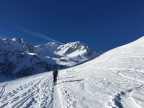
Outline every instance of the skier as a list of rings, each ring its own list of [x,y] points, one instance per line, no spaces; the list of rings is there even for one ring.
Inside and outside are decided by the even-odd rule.
[[[58,73],[58,70],[54,70],[53,73],[53,81],[54,85],[56,85]]]

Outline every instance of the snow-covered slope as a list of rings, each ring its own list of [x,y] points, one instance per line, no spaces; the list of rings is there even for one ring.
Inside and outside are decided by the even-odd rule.
[[[59,44],[55,42],[48,42],[47,44],[36,46],[35,47],[37,53],[42,55],[46,57],[47,58],[51,58],[53,61],[54,62],[61,65],[72,66],[85,61],[90,60],[100,55],[101,53],[97,51],[93,50],[90,48],[85,44],[81,42],[77,41],[76,42],[72,42],[65,44]]]
[[[54,68],[54,65],[52,65],[48,62],[45,59],[45,58],[40,55],[39,55],[35,52],[35,48],[23,39],[18,39],[15,38],[11,39],[1,39],[0,42],[0,73],[19,76],[23,76],[33,74],[50,70]]]
[[[59,71],[59,75],[57,85],[53,87],[52,80],[52,72],[49,72],[19,79],[18,80],[0,83],[0,107],[7,108],[20,108],[18,107],[25,108],[143,108],[144,104],[144,36],[134,42],[128,44],[111,50],[103,54],[95,59],[80,65]]]

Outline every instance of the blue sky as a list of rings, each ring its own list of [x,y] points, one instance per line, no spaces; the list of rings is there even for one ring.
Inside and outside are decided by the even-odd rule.
[[[100,50],[105,51],[132,41],[144,35],[144,0],[0,0],[0,36],[9,38],[14,37],[22,37],[30,42],[35,45],[47,42],[47,41],[23,32],[16,28],[22,28],[40,33],[41,33],[55,40],[65,43],[72,41],[81,41],[87,44],[93,48]]]

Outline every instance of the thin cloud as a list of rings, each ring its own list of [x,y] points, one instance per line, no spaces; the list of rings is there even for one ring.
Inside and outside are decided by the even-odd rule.
[[[53,42],[55,42],[60,44],[64,44],[60,42],[48,37],[48,36],[45,35],[34,31],[29,30],[22,28],[17,28],[20,30],[33,36],[35,36],[42,39]]]

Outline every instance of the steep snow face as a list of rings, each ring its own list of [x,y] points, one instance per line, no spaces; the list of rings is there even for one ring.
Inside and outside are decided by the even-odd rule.
[[[100,55],[100,52],[93,50],[87,46],[88,45],[82,43],[78,41],[76,42],[72,42],[65,44],[58,44],[54,42],[50,42],[46,44],[37,46],[35,48],[37,53],[41,54],[42,55],[46,56],[46,58],[52,58],[56,63],[69,66],[75,65],[82,62],[92,59]]]
[[[12,39],[1,39],[0,42],[0,73],[13,75],[22,76],[28,75],[40,72],[47,71],[53,68],[53,66],[48,64],[44,57],[41,56],[36,53],[34,47],[24,40],[22,39],[18,39],[14,38]]]
[[[52,80],[53,82],[52,72],[48,72],[17,80],[9,82],[0,83],[0,107],[6,108],[13,107],[20,107],[49,108],[143,108],[144,104],[144,45],[144,38],[141,39],[123,46],[113,49],[103,54],[97,58],[83,64],[72,67],[68,69],[60,70],[59,73],[58,81],[56,86],[53,86]]]

